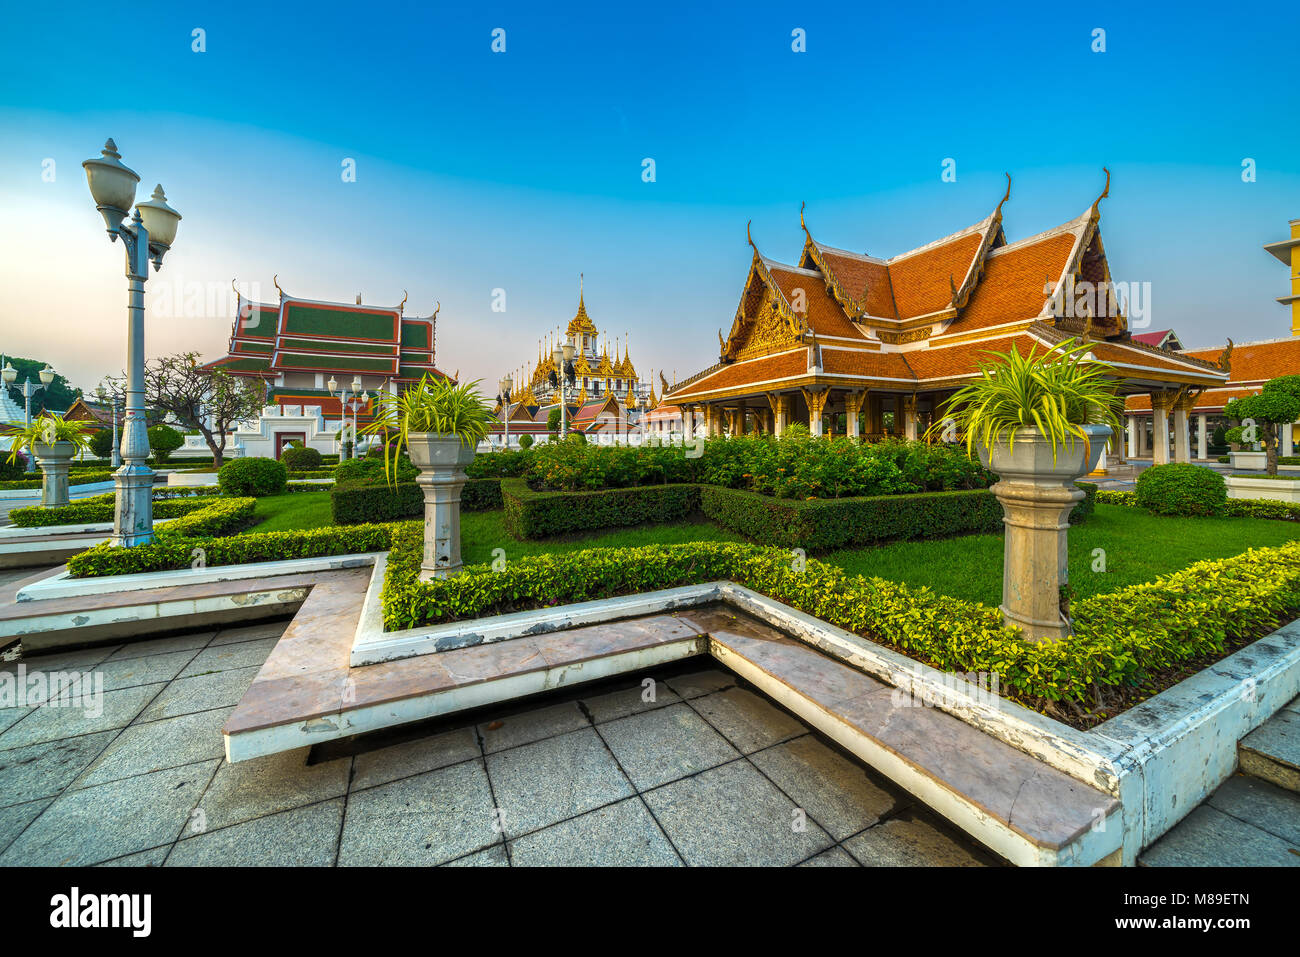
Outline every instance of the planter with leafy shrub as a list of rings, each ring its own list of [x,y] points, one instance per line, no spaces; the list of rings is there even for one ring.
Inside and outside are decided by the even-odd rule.
[[[234,459],[225,463],[218,472],[218,482],[224,495],[257,497],[278,494],[284,491],[288,480],[286,467],[275,459],[254,457],[250,458]]]
[[[24,449],[34,457],[42,472],[42,506],[59,507],[69,504],[68,479],[69,467],[74,456],[88,448],[90,439],[81,423],[69,421],[56,414],[47,413],[24,425],[12,424],[1,433],[11,440],[9,463],[16,463]]]
[[[461,572],[460,499],[467,477],[465,469],[472,462],[477,446],[487,433],[491,413],[476,389],[477,381],[461,386],[448,379],[426,375],[419,384],[396,394],[380,393],[373,421],[365,429],[366,434],[382,438],[385,474],[394,483],[403,450],[409,454],[411,464],[421,471],[416,481],[423,491],[425,548],[420,578],[449,577]]]
[[[1027,641],[1059,641],[1071,635],[1068,576],[1068,517],[1085,494],[1074,482],[1095,467],[1107,440],[1118,433],[1121,404],[1109,366],[1085,359],[1091,346],[1068,340],[1042,354],[1034,349],[1023,358],[1016,348],[979,367],[979,376],[945,403],[944,415],[965,435],[967,449],[977,448],[982,463],[1001,478],[992,488],[1005,513],[1005,537],[1002,611],[1006,624],[1020,628]],[[943,420],[932,425],[932,433],[946,427]]]

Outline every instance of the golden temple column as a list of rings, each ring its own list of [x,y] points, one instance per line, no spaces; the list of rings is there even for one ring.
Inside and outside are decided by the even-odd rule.
[[[1170,459],[1169,410],[1173,403],[1175,393],[1166,391],[1151,393],[1153,412],[1153,446],[1152,450],[1153,460],[1153,465],[1169,464]]]
[[[822,415],[829,395],[829,388],[820,389],[801,389],[809,410],[809,429],[812,435],[820,437],[823,433]]]
[[[846,393],[845,399],[847,434],[851,439],[858,439],[860,434],[859,423],[858,419],[864,402],[867,398],[866,391]]]
[[[904,437],[910,441],[916,441],[918,437],[917,406],[917,397],[913,394],[900,397],[903,416]]]

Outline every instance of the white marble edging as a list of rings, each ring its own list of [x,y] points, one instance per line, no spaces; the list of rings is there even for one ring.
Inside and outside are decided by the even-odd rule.
[[[383,630],[381,598],[387,559],[387,553],[376,557],[351,651],[350,664],[355,667],[486,643],[546,633],[625,618],[665,612],[718,600],[721,583],[716,582],[500,615],[484,618],[389,632]]]
[[[373,563],[379,553],[356,553],[331,556],[140,573],[126,575],[73,578],[65,571],[26,586],[17,593],[17,601],[31,601],[82,595],[120,593],[170,587],[364,567]]]

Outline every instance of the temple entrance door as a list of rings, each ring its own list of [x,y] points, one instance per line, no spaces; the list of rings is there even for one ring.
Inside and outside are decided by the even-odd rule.
[[[278,461],[280,459],[283,451],[290,443],[296,441],[304,445],[306,444],[306,434],[303,432],[277,432],[275,435],[275,456]]]

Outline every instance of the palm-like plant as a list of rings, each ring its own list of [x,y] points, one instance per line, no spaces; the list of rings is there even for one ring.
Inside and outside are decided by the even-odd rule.
[[[377,399],[374,419],[361,431],[366,434],[383,436],[385,472],[391,484],[397,460],[403,449],[409,448],[409,435],[427,433],[457,436],[466,447],[474,447],[487,435],[492,411],[485,405],[477,387],[479,380],[463,385],[457,385],[448,379],[432,377],[426,374],[416,386],[396,394],[381,393]]]
[[[32,419],[31,424],[9,423],[0,434],[11,439],[11,451],[7,461],[13,463],[24,449],[34,454],[36,444],[51,445],[61,442],[71,442],[75,447],[75,452],[89,448],[91,437],[82,423],[66,420],[61,416],[51,412]]]
[[[953,395],[945,404],[945,416],[955,421],[964,434],[968,453],[977,442],[991,454],[994,445],[1005,440],[1013,448],[1017,429],[1035,428],[1050,442],[1054,461],[1059,448],[1072,446],[1075,437],[1083,440],[1086,449],[1091,447],[1085,425],[1107,425],[1118,432],[1122,398],[1117,396],[1112,367],[1094,360],[1083,361],[1092,345],[1069,339],[1039,354],[1035,346],[1023,357],[1015,346],[1007,353],[987,352],[995,361],[979,364],[979,377]],[[943,422],[935,422],[929,432],[941,431]]]

